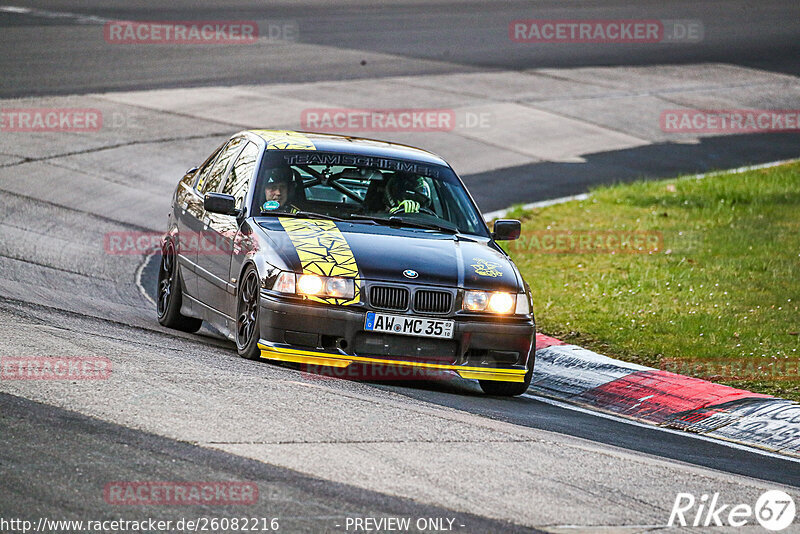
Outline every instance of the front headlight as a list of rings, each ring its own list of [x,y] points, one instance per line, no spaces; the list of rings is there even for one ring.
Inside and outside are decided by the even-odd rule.
[[[334,277],[327,277],[310,274],[303,274],[299,275],[289,272],[282,272],[276,279],[272,289],[281,293],[296,294],[302,296],[330,297],[337,298],[350,299],[354,298],[355,292],[354,280],[350,278]]]
[[[481,311],[485,310],[489,300],[489,295],[487,292],[475,291],[466,291],[464,295],[463,304],[463,309],[470,311]]]
[[[321,277],[316,275],[303,274],[297,278],[297,293],[307,295],[317,296],[322,293],[325,286]]]
[[[503,314],[511,312],[515,307],[515,296],[508,293],[496,292],[490,296],[487,308],[491,312]]]
[[[517,300],[517,296],[509,293],[503,292],[465,291],[462,308],[468,311],[487,311],[499,314],[507,314],[515,311]]]
[[[295,293],[296,281],[295,274],[291,272],[281,272],[276,279],[273,285],[272,290],[283,293],[293,294]]]
[[[325,292],[328,296],[340,298],[353,298],[354,292],[354,285],[353,280],[339,277],[330,277],[325,280]]]

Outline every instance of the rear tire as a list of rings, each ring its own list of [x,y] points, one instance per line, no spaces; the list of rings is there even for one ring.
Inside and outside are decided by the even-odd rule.
[[[258,346],[260,338],[260,327],[259,323],[260,309],[260,293],[261,285],[257,271],[251,264],[241,278],[237,294],[236,337],[237,351],[241,357],[252,360],[259,360],[261,352]]]
[[[182,290],[175,248],[172,240],[167,240],[162,249],[162,256],[159,271],[157,293],[157,310],[158,320],[161,325],[171,328],[191,333],[198,331],[202,325],[202,320],[182,315],[180,311],[182,304]]]
[[[531,368],[526,372],[523,382],[507,382],[487,380],[479,380],[480,388],[488,395],[494,396],[511,397],[520,395],[526,392],[531,383],[533,372],[533,362],[531,362]]]

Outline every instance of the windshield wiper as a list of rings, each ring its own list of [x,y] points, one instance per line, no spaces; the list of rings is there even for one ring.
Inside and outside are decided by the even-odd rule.
[[[271,211],[262,211],[259,216],[269,216],[290,217],[299,218],[320,219],[336,221],[342,222],[346,222],[346,219],[344,219],[328,215],[314,212],[304,211],[289,212]]]
[[[459,233],[458,229],[447,226],[421,222],[413,221],[397,216],[392,216],[388,218],[367,216],[368,215],[360,215],[352,214],[349,219],[350,221],[357,220],[372,221],[376,223],[388,226],[401,227],[401,226],[440,231],[453,234]]]

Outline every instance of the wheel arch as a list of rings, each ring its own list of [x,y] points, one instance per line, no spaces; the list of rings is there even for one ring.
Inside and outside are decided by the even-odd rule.
[[[258,276],[259,280],[263,284],[264,280],[277,275],[277,274],[282,269],[267,262],[263,255],[254,253],[248,255],[243,261],[238,273],[236,288],[236,294],[238,295],[240,284],[245,272],[250,266],[254,267]]]

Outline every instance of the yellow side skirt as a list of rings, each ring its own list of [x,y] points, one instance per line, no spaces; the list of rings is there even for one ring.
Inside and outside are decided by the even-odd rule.
[[[435,370],[449,370],[457,372],[462,378],[512,382],[523,382],[526,371],[521,369],[511,369],[472,367],[453,365],[380,359],[376,358],[342,355],[269,346],[260,344],[261,358],[289,362],[328,367],[344,368],[355,362],[373,364],[423,368]]]

